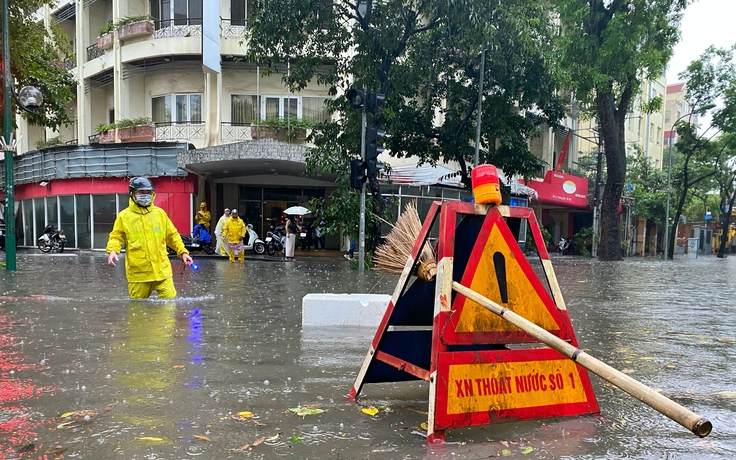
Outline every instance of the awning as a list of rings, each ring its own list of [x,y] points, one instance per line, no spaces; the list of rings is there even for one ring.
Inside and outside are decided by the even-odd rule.
[[[433,166],[425,164],[420,166],[408,165],[392,167],[390,177],[381,177],[382,181],[390,181],[396,184],[415,185],[439,185],[460,188],[465,188],[460,179],[460,174],[456,171],[443,166]],[[511,188],[511,195],[516,196],[522,196],[536,199],[537,191],[517,181],[507,178],[499,172],[499,178],[503,183]]]

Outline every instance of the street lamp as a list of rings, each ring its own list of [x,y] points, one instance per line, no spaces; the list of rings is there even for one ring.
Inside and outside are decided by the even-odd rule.
[[[668,148],[668,169],[667,182],[666,205],[665,232],[664,239],[664,261],[668,260],[669,244],[669,221],[670,201],[671,167],[671,161],[673,141],[673,136],[670,136],[670,142]],[[686,117],[696,113],[701,113],[715,107],[715,103],[710,103],[702,106],[701,107],[683,115],[674,122],[672,126],[672,132],[676,132],[677,123]]]
[[[5,223],[6,271],[16,271],[16,251],[14,181],[14,155],[17,145],[17,140],[12,140],[12,116],[11,97],[15,99],[19,106],[24,110],[33,113],[30,109],[39,107],[43,102],[42,94],[37,88],[28,86],[21,88],[17,96],[14,90],[11,73],[10,64],[9,29],[9,13],[8,0],[2,0],[2,25],[3,57],[2,61],[3,69],[3,137],[0,145],[4,152],[5,216]]]

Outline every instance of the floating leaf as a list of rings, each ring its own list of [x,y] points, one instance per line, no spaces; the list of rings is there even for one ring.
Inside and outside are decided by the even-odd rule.
[[[633,362],[630,360],[625,360],[623,361],[627,364],[631,364]]]
[[[239,421],[244,421],[253,417],[255,415],[251,412],[247,411],[242,411],[232,415],[232,418]]]
[[[625,424],[628,422],[624,419],[623,418],[620,422],[623,424]]]
[[[289,439],[290,442],[295,443],[302,443],[303,441],[303,439],[298,436],[294,435]]]
[[[201,435],[193,435],[193,437],[199,439],[204,440],[210,442],[211,442],[211,439],[205,436]]]
[[[676,365],[674,364],[667,364],[665,367],[669,369],[675,369],[676,367]]]
[[[379,411],[377,408],[373,407],[364,407],[360,410],[364,413],[371,416],[375,416]]]
[[[60,418],[67,418],[75,414],[75,411],[71,411],[73,412],[68,412],[61,415],[60,414]]]
[[[71,421],[65,422],[58,425],[57,424],[57,429],[67,429],[72,428],[78,425],[78,422],[73,420]]]
[[[296,408],[289,408],[289,410],[299,416],[304,417],[308,415],[316,415],[324,412],[323,409],[308,407],[310,406],[300,406]]]
[[[146,436],[142,437],[139,437],[135,438],[136,440],[150,442],[163,442],[164,440],[164,438]]]
[[[68,450],[67,447],[60,446],[56,446],[52,449],[50,449],[45,452],[46,455],[51,455],[58,456],[62,454]]]
[[[264,440],[267,442],[272,442],[277,440],[280,436],[280,434],[276,434]]]
[[[511,455],[511,451],[507,449],[503,449],[501,452],[502,455],[505,456]]]
[[[176,369],[181,369],[185,367],[184,365],[175,365],[171,368]]]
[[[530,445],[520,452],[525,455],[530,453],[534,450],[533,449]]]
[[[428,430],[428,426],[427,422],[422,422],[420,426],[423,430],[427,431]]]
[[[648,361],[649,360],[653,360],[653,357],[645,356],[639,357],[640,360],[644,360]]]
[[[506,447],[510,446],[509,445],[508,441],[500,441],[500,444],[504,445]]]
[[[718,392],[712,393],[712,397],[713,396],[730,399],[736,399],[736,391],[722,391]]]
[[[261,437],[252,443],[252,447],[255,447],[263,443],[266,438],[265,437]]]

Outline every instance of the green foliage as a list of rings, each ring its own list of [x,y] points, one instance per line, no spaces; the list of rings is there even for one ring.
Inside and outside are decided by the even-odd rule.
[[[259,126],[282,130],[292,129],[293,130],[303,130],[312,129],[315,125],[314,123],[306,119],[294,117],[270,117],[258,122]],[[254,120],[251,125],[256,125],[256,121]]]
[[[54,128],[71,123],[67,110],[67,104],[75,98],[71,90],[77,85],[70,72],[63,68],[58,68],[55,64],[67,57],[74,55],[74,50],[66,35],[58,24],[52,23],[47,29],[42,22],[36,20],[35,13],[45,5],[52,5],[54,2],[38,0],[9,0],[9,26],[11,61],[11,68],[16,90],[24,86],[34,86],[39,88],[44,98],[44,105],[33,114],[22,111],[13,100],[13,109],[15,113],[20,113],[30,124]]]
[[[140,117],[132,119],[122,119],[114,123],[106,124],[102,123],[97,125],[97,133],[105,133],[113,130],[119,128],[127,128],[141,126],[149,126],[153,125],[152,119],[148,117]]]
[[[106,34],[114,32],[116,28],[115,24],[111,21],[107,23],[107,24],[100,28],[98,32],[98,36],[100,37]]]
[[[648,157],[644,155],[640,147],[636,144],[634,155],[630,155],[627,160],[628,170],[626,176],[626,184],[633,185],[633,199],[632,211],[634,215],[653,220],[659,225],[664,224],[666,209],[666,193],[667,183],[666,170],[662,170],[655,167]]]
[[[537,249],[536,245],[531,229],[531,227],[527,225],[527,232],[525,250],[527,252],[536,253]],[[552,235],[548,229],[544,227],[539,222],[540,229],[545,247],[549,247]]]
[[[35,143],[36,149],[40,149],[54,146],[63,145],[64,141],[61,136],[57,136],[44,140],[40,140]]]
[[[580,231],[573,236],[573,242],[576,253],[586,257],[590,257],[592,249],[593,244],[597,243],[593,234],[593,227],[587,227],[580,229]]]
[[[130,16],[122,18],[116,22],[113,27],[115,31],[116,30],[126,25],[142,22],[154,21],[154,18],[149,15],[138,15],[136,16]]]

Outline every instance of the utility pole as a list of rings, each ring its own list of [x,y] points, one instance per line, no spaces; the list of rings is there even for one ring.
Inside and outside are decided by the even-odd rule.
[[[359,238],[359,250],[358,267],[359,273],[363,274],[365,267],[365,225],[366,203],[366,181],[361,188],[360,209]],[[366,108],[365,102],[362,106],[361,125],[361,158],[365,166],[366,158],[366,125],[367,123]],[[363,95],[367,94],[366,87],[363,87]]]
[[[597,159],[596,176],[594,190],[594,198],[593,202],[594,206],[593,211],[593,242],[591,252],[592,257],[597,257],[599,226],[600,228],[600,192],[602,169],[602,143],[600,133],[598,133],[598,146]]]

